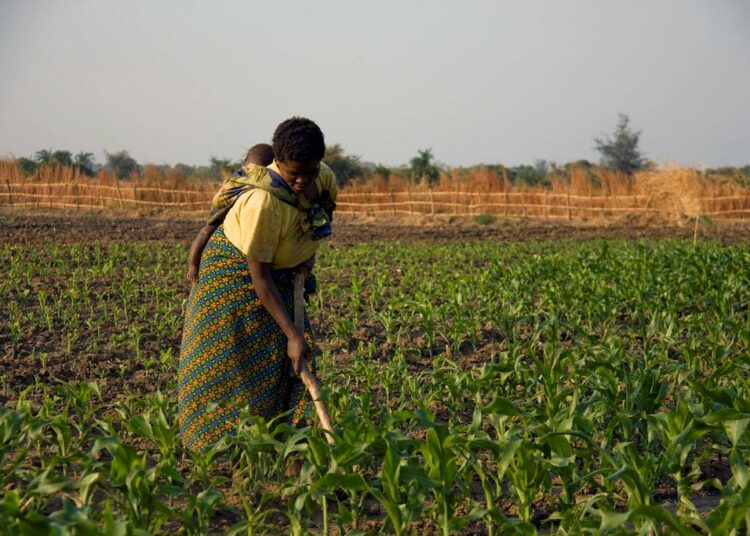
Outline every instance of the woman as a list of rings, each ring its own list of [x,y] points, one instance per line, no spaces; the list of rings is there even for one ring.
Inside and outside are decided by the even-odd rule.
[[[198,280],[191,293],[187,309],[178,369],[178,394],[180,433],[186,448],[198,449],[211,443],[232,429],[242,408],[249,406],[251,413],[269,419],[289,410],[295,426],[309,417],[312,405],[297,374],[302,360],[311,358],[312,333],[306,319],[304,334],[293,323],[293,275],[296,270],[310,271],[320,239],[330,235],[330,222],[336,194],[335,176],[321,161],[325,152],[324,137],[318,126],[308,119],[295,117],[280,123],[273,136],[274,162],[266,168],[254,187],[239,196],[220,227],[213,233],[202,255]]]

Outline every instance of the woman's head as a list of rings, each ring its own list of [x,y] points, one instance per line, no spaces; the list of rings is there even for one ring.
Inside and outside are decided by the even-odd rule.
[[[274,156],[282,176],[287,183],[296,191],[301,191],[317,177],[320,167],[320,162],[325,154],[325,145],[323,133],[317,125],[309,119],[298,117],[293,117],[281,123],[275,130],[272,141]]]

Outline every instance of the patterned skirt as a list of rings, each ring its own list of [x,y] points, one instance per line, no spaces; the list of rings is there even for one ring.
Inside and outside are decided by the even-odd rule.
[[[300,379],[293,374],[290,360],[287,355],[287,338],[271,315],[265,309],[255,292],[245,257],[226,237],[220,226],[212,235],[202,254],[198,282],[194,285],[188,301],[178,368],[178,394],[180,434],[184,445],[190,449],[199,449],[215,441],[232,430],[242,409],[247,406],[251,414],[270,419],[290,410],[291,424],[297,425],[310,418],[312,403]],[[293,316],[293,281],[291,271],[272,271],[272,277],[289,314]],[[305,336],[312,347],[312,334],[309,323],[305,318]]]

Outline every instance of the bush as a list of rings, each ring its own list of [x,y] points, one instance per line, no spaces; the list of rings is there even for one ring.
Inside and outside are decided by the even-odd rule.
[[[491,214],[484,213],[473,216],[473,221],[481,225],[487,225],[496,221],[496,217]]]
[[[326,153],[324,159],[325,163],[331,168],[335,175],[339,186],[342,186],[357,178],[368,178],[369,172],[358,156],[346,154],[340,144],[334,144],[326,148]]]

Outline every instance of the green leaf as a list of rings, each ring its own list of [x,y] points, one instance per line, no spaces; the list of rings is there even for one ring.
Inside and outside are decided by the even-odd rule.
[[[601,511],[600,514],[601,520],[599,529],[604,530],[616,530],[621,528],[630,518],[630,512],[623,513],[610,511],[611,512],[605,512]]]
[[[750,473],[748,469],[748,459],[747,454],[742,453],[739,448],[736,447],[732,449],[730,456],[730,465],[733,477],[737,485],[742,489],[746,487],[750,477]]]
[[[400,471],[401,477],[401,481],[406,484],[411,483],[416,483],[419,489],[425,490],[426,489],[430,489],[438,486],[438,482],[428,476],[426,472],[420,467],[412,464],[402,465]]]
[[[483,408],[483,412],[486,413],[496,414],[508,416],[520,416],[523,414],[516,408],[517,407],[504,397],[497,397],[489,404]]]
[[[738,444],[741,437],[745,432],[750,422],[750,418],[743,418],[745,419],[740,419],[728,421],[722,423],[725,430],[730,441],[735,448]]]
[[[75,489],[76,485],[74,481],[59,474],[54,473],[50,474],[52,469],[52,464],[30,482],[28,487],[28,491],[35,494],[46,495],[55,494],[61,491]]]
[[[297,496],[297,497],[294,503],[294,510],[297,512],[301,512],[310,493],[304,492]]]
[[[501,451],[501,453],[497,460],[497,473],[498,479],[502,479],[506,471],[516,452],[523,443],[522,439],[514,437],[509,440],[505,441]]]
[[[2,502],[0,502],[0,513],[6,516],[15,517],[19,514],[20,500],[20,496],[16,490],[9,490],[4,493]]]
[[[128,536],[128,534],[132,532],[132,524],[128,521],[123,522],[115,519],[112,511],[110,502],[106,500],[105,509],[103,513],[104,527],[104,533],[113,536]]]
[[[93,493],[95,484],[102,480],[102,476],[99,472],[87,474],[78,481],[78,487],[81,499],[80,499],[82,504],[88,504]]]
[[[707,424],[714,425],[719,424],[723,425],[726,421],[742,420],[750,418],[750,416],[731,407],[726,407],[708,414],[701,419]]]
[[[706,524],[710,530],[710,534],[724,535],[736,530],[744,522],[747,528],[748,524],[747,518],[750,511],[750,486],[746,486],[740,493],[736,493],[723,497],[719,505],[709,516],[706,520]]]
[[[368,490],[369,487],[362,475],[355,473],[342,474],[326,473],[313,487],[311,491],[319,489],[331,489],[337,487],[349,491],[359,492]]]
[[[353,521],[353,515],[346,507],[343,502],[338,502],[337,514],[339,518],[339,522],[345,524],[351,524]]]
[[[686,526],[675,518],[671,513],[661,506],[642,505],[632,509],[629,513],[629,520],[646,518],[657,521],[666,525],[682,536],[699,536],[699,533]]]
[[[386,511],[387,516],[395,532],[399,535],[403,533],[403,516],[401,510],[397,504],[387,499],[378,490],[372,490],[373,495],[379,503]]]

